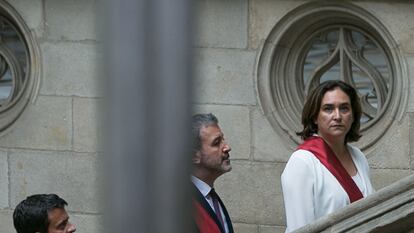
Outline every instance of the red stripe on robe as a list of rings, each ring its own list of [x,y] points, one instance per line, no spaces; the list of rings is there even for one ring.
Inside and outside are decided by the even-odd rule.
[[[198,227],[200,233],[221,233],[221,231],[217,225],[215,221],[203,207],[200,203],[194,200],[193,199],[193,203],[195,208],[195,220]]]
[[[344,189],[348,195],[351,203],[363,198],[363,195],[358,187],[353,180],[334,153],[327,143],[320,137],[316,136],[312,136],[304,141],[304,143],[297,148],[309,151],[314,154],[319,161],[325,166],[338,181]]]

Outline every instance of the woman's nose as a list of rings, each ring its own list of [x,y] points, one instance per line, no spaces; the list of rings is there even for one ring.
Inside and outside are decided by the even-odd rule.
[[[341,114],[339,109],[334,110],[334,113],[333,114],[335,115],[333,116],[335,120],[341,119]]]

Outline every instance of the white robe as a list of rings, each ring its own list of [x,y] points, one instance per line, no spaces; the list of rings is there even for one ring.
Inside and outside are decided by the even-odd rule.
[[[331,173],[311,152],[304,150],[297,150],[291,156],[283,172],[281,177],[284,201],[286,215],[287,227],[286,232],[290,232],[314,221],[323,216],[324,216],[350,204],[349,198],[346,192],[337,180]],[[348,149],[352,157],[354,163],[357,169],[357,175],[352,177],[359,188],[364,197],[374,192],[370,179],[369,165],[363,153],[356,147],[348,145]]]

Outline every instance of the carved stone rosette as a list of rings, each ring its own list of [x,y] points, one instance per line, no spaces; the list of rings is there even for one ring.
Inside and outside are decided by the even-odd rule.
[[[312,2],[303,5],[286,14],[274,27],[263,44],[257,65],[257,91],[262,110],[272,126],[289,141],[299,144],[301,140],[296,134],[301,128],[301,112],[308,92],[322,81],[336,79],[345,81],[355,87],[359,94],[363,109],[363,115],[361,119],[361,132],[364,136],[356,145],[365,150],[374,145],[385,133],[393,122],[401,119],[405,109],[408,96],[408,78],[405,64],[396,42],[386,28],[374,15],[351,3]]]

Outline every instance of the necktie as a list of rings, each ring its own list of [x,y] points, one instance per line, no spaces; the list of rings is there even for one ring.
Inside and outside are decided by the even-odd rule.
[[[218,197],[217,193],[215,192],[214,188],[212,188],[209,194],[212,199],[215,213],[216,213],[216,215],[220,221],[221,225],[222,225],[223,229],[225,228],[223,220],[219,206]]]

